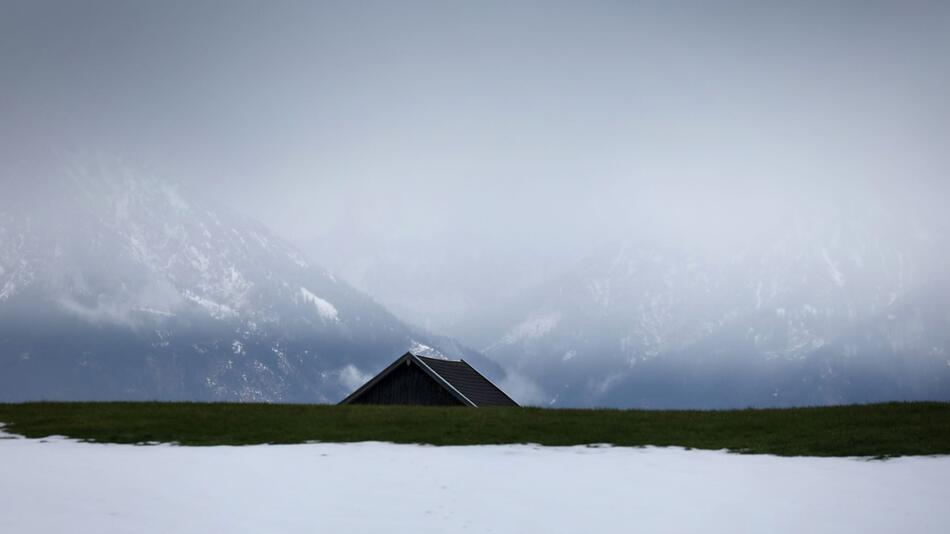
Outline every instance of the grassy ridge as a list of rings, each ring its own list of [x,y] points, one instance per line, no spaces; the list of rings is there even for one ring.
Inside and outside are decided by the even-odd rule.
[[[34,438],[59,435],[96,442],[126,443],[175,442],[185,445],[235,445],[273,443],[380,441],[450,445],[525,443],[560,445],[608,443],[620,446],[678,446],[705,449],[728,449],[737,452],[819,456],[883,456],[950,454],[950,403],[896,403],[853,406],[763,410],[709,411],[567,410],[506,408],[482,409],[420,407],[174,403],[29,403],[25,404],[0,404],[0,422],[7,423],[6,431]]]

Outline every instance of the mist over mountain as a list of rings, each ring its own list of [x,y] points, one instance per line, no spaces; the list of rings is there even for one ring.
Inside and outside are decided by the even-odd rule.
[[[937,204],[864,201],[834,208],[818,200],[809,208],[798,202],[728,215],[718,207],[668,210],[646,208],[673,204],[647,200],[640,211],[640,224],[609,231],[583,260],[537,266],[555,274],[535,284],[529,276],[480,295],[482,306],[459,306],[454,333],[489,357],[405,323],[343,277],[315,265],[297,249],[255,221],[192,192],[109,159],[86,158],[43,179],[21,183],[0,201],[0,380],[3,399],[145,399],[334,402],[406,350],[469,359],[522,402],[555,406],[715,407],[803,405],[950,398],[950,280],[942,267],[950,233]],[[405,261],[418,249],[408,247],[381,253],[342,251],[387,275],[381,280],[399,289],[417,287],[420,278],[452,269]],[[436,313],[445,308],[436,285],[426,309]],[[325,251],[331,261],[346,266],[346,259]],[[458,295],[471,297],[473,288],[461,285]],[[386,265],[401,265],[403,270],[379,269]]]
[[[407,326],[370,298],[309,261],[300,252],[256,222],[159,179],[152,178],[112,160],[100,159],[66,167],[61,175],[27,184],[15,195],[7,195],[0,209],[0,394],[1,400],[86,399],[237,400],[246,401],[335,402],[406,350],[466,358],[496,378],[502,377],[498,366],[454,342]]]
[[[481,344],[488,355],[505,363],[510,372],[534,380],[534,401],[555,405],[666,407],[726,407],[836,404],[893,400],[950,399],[950,280],[940,262],[948,243],[945,218],[866,208],[851,210],[801,210],[795,215],[747,232],[749,240],[708,248],[693,240],[651,239],[650,229],[605,246],[559,278],[510,300],[483,322]]]
[[[947,398],[950,157],[950,3],[944,2],[625,2],[276,2],[75,2],[13,1],[0,6],[0,388],[4,398],[134,398],[332,401],[415,343],[472,360],[518,400],[556,406],[746,406]]]

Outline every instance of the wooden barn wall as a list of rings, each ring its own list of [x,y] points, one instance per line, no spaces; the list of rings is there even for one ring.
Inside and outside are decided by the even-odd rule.
[[[389,404],[412,405],[463,405],[460,401],[453,396],[415,364],[409,365],[401,364],[391,373],[358,397],[352,400],[350,404]]]

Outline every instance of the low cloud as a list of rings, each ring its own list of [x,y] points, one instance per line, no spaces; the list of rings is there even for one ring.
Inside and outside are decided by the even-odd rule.
[[[364,373],[351,364],[344,367],[339,370],[339,381],[341,385],[349,391],[353,391],[367,382],[372,378],[372,375]]]

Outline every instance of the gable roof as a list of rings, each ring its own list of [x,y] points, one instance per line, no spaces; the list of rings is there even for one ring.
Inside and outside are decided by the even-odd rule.
[[[416,365],[464,405],[476,407],[483,406],[517,406],[519,405],[485,377],[463,360],[445,360],[419,356],[407,352],[368,382],[342,400],[339,404],[349,404],[375,385],[402,364]]]
[[[420,360],[477,406],[516,406],[517,404],[499,388],[463,360],[455,361],[416,356]]]

